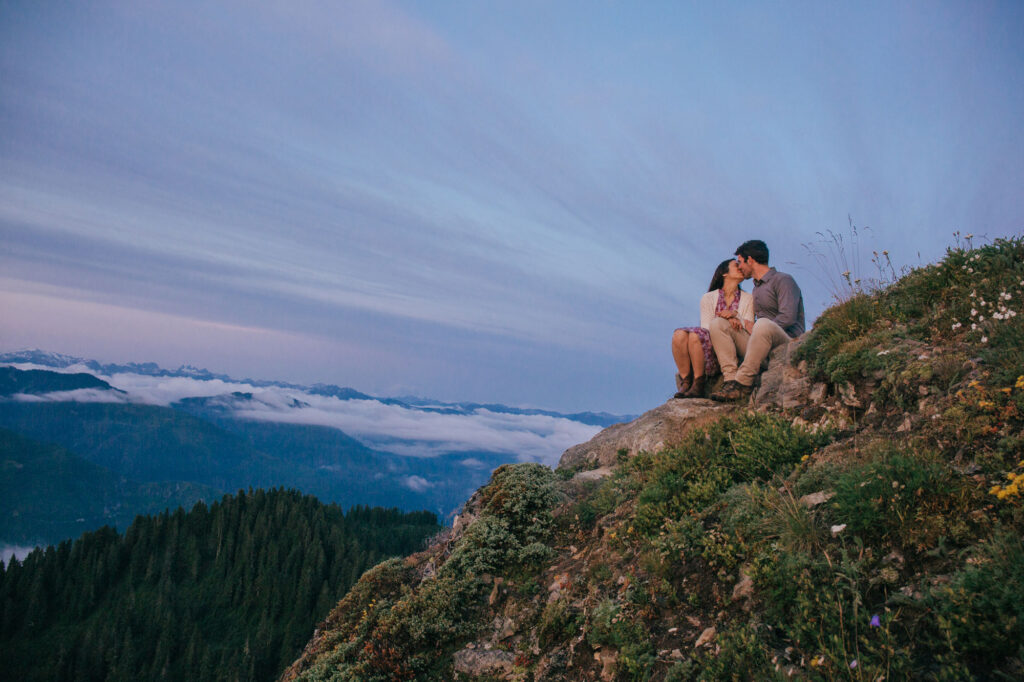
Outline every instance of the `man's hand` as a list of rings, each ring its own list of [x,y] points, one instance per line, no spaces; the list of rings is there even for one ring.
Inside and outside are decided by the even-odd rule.
[[[743,329],[743,325],[741,320],[736,317],[729,317],[729,322],[733,329],[738,330]]]
[[[738,317],[737,311],[728,309],[717,312],[717,316],[727,319],[732,319]]]

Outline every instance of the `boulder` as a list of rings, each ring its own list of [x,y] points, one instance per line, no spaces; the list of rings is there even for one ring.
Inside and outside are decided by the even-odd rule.
[[[755,407],[776,407],[786,409],[801,407],[812,403],[811,396],[812,386],[806,372],[805,362],[794,365],[793,359],[805,336],[801,336],[788,343],[774,349],[770,355],[768,366],[759,376],[759,383],[752,399]]]
[[[656,452],[681,443],[685,436],[694,428],[715,420],[723,413],[734,409],[733,405],[716,403],[705,399],[671,399],[664,404],[640,416],[632,422],[613,425],[596,434],[590,441],[571,447],[562,454],[558,468],[589,469],[613,467],[618,464],[620,450],[625,450],[628,456],[633,456],[641,452]]]

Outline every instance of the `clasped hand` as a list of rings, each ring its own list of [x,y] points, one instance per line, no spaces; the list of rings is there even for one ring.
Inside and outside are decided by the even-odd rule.
[[[734,329],[738,330],[743,328],[742,322],[738,317],[737,311],[733,310],[724,310],[717,313],[718,316],[729,320],[730,324]]]

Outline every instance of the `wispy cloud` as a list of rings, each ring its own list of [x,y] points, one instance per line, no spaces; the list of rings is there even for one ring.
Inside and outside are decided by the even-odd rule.
[[[408,488],[416,492],[424,492],[435,485],[423,477],[416,475],[410,475],[401,479],[403,485]]]

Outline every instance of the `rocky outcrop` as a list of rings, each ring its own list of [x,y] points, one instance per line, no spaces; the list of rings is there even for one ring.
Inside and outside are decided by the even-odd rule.
[[[598,433],[590,441],[571,447],[563,453],[558,468],[582,470],[585,477],[590,470],[614,467],[622,456],[633,456],[641,452],[655,452],[680,443],[690,431],[717,419],[725,412],[735,409],[735,405],[716,403],[706,399],[670,399],[664,404],[647,412],[631,422],[611,426]],[[802,337],[773,350],[767,369],[761,373],[757,387],[748,404],[760,409],[789,409],[805,407],[824,398],[824,386],[813,386],[808,377],[805,362],[794,363],[795,352],[802,341]]]
[[[564,452],[559,463],[559,468],[584,470],[615,466],[619,461],[619,452],[624,450],[627,457],[643,452],[656,452],[679,443],[693,429],[716,419],[724,412],[734,409],[731,405],[720,404],[704,399],[681,400],[671,399],[664,404],[642,415],[632,422],[614,425],[603,430],[585,443],[574,446]]]

